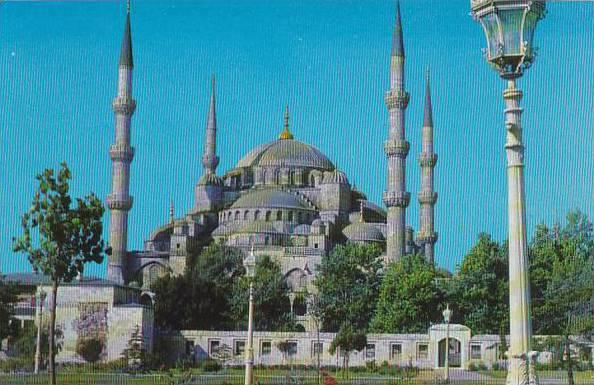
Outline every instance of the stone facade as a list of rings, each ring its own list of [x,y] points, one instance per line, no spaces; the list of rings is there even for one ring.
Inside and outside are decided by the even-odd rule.
[[[64,283],[58,288],[56,308],[56,327],[59,332],[58,343],[63,346],[56,358],[56,362],[85,362],[76,350],[77,343],[82,340],[91,338],[100,340],[105,347],[100,360],[104,362],[120,359],[136,326],[142,331],[146,351],[150,352],[153,346],[154,332],[154,314],[151,298],[139,289],[115,284],[102,278],[84,277],[71,283]],[[41,274],[10,274],[5,277],[6,281],[18,284],[25,292],[36,293],[22,298],[17,308],[16,318],[31,321],[36,325],[40,322],[47,326],[49,322],[49,305],[52,301],[51,284],[48,278]]]
[[[446,329],[446,324],[439,324],[431,327],[426,334],[367,334],[368,346],[360,352],[353,352],[350,357],[350,366],[362,366],[373,360],[378,366],[385,361],[391,365],[435,369],[444,368]],[[325,366],[342,366],[342,359],[340,351],[330,355],[328,351],[335,334],[310,332],[302,333],[256,332],[254,334],[254,364],[267,366],[276,365],[303,365],[316,366],[318,361],[318,347],[320,352],[320,365]],[[230,359],[226,364],[234,366],[244,365],[245,357],[244,351],[248,332],[238,331],[223,332],[219,331],[183,331],[161,336],[169,347],[168,358],[172,362],[181,358],[192,358],[197,361],[213,358],[213,353],[218,346],[227,345],[233,351]],[[496,364],[505,366],[505,360],[500,360],[500,335],[471,335],[471,330],[464,325],[450,324],[450,368],[468,369],[471,364],[483,364],[490,367]],[[288,342],[292,345],[288,355],[279,349],[280,342]],[[540,362],[548,362],[551,358],[550,352],[542,352],[539,358]],[[594,344],[590,343],[590,348],[594,353]]]

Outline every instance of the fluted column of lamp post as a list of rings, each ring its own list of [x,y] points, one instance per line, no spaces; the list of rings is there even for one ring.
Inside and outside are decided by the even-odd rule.
[[[253,246],[249,255],[244,259],[243,264],[246,270],[246,275],[249,280],[249,294],[248,317],[248,331],[247,344],[245,356],[245,385],[253,385],[253,366],[254,362],[253,341],[253,323],[254,313],[253,315],[254,307],[254,288],[253,286],[255,273],[256,259],[253,250]]]
[[[509,362],[507,380],[508,385],[538,384],[533,364],[536,358],[536,352],[531,351],[531,339],[532,333],[530,309],[530,292],[528,272],[524,172],[524,147],[522,137],[521,115],[523,111],[519,104],[523,94],[516,86],[516,81],[533,62],[536,53],[532,43],[536,24],[545,16],[545,0],[471,0],[472,15],[482,26],[487,39],[486,59],[499,73],[502,78],[507,81],[507,88],[504,92],[505,110],[506,143],[508,191],[509,280],[510,330],[510,345],[508,355]]]

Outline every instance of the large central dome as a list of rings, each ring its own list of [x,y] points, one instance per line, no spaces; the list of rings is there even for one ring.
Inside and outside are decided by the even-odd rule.
[[[332,170],[335,168],[331,161],[322,153],[317,149],[305,143],[292,139],[279,139],[269,143],[259,146],[250,152],[239,161],[236,168],[263,167],[284,167],[307,168],[313,168],[325,170]]]

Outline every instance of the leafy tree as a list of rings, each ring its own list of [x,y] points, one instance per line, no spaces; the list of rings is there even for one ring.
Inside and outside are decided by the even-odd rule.
[[[231,329],[234,325],[229,314],[230,300],[233,294],[234,282],[243,274],[242,257],[241,251],[218,244],[212,244],[194,259],[193,263],[188,266],[184,274],[180,276],[172,277],[167,275],[157,280],[153,287],[157,299],[155,307],[155,322],[161,329],[178,330],[183,329],[214,330]],[[183,302],[183,306],[178,305]]]
[[[366,330],[374,311],[380,288],[382,262],[380,258],[382,251],[377,245],[363,245],[348,243],[350,244],[336,246],[329,255],[323,258],[321,263],[318,267],[318,274],[314,282],[318,292],[316,303],[320,313],[320,317],[323,331],[336,332],[340,327],[341,323],[345,321],[360,330]]]
[[[356,330],[354,326],[348,322],[344,322],[333,340],[329,348],[329,353],[333,355],[339,349],[343,359],[343,368],[346,372],[346,376],[348,379],[348,372],[350,355],[354,351],[361,351],[367,346],[367,339],[366,334],[362,331]]]
[[[256,330],[265,331],[290,331],[296,328],[290,313],[289,289],[284,278],[279,265],[265,255],[257,259],[254,281],[254,305],[255,311],[254,326]],[[248,319],[249,281],[244,275],[234,286],[231,302],[231,319],[236,321],[235,325],[236,329],[247,329]]]
[[[462,323],[471,328],[474,334],[497,334],[504,335],[509,327],[508,265],[507,246],[498,244],[489,235],[481,233],[477,242],[465,257],[455,277],[451,282],[451,290],[448,296],[451,300],[450,305],[453,309],[453,321]]]
[[[62,163],[57,175],[51,168],[36,177],[39,186],[35,193],[31,207],[22,217],[23,235],[14,239],[13,251],[25,253],[34,270],[50,277],[52,284],[50,308],[49,353],[49,368],[52,385],[56,383],[55,362],[55,329],[57,294],[59,285],[63,282],[71,282],[78,274],[83,272],[85,263],[91,262],[102,263],[106,251],[102,237],[103,225],[101,221],[104,211],[101,201],[92,193],[83,198],[76,198],[76,207],[71,207],[73,202],[69,192],[71,174],[66,164]]]
[[[531,283],[539,295],[534,307],[534,313],[538,315],[536,326],[539,333],[559,336],[549,338],[546,342],[547,348],[553,350],[568,373],[568,384],[573,385],[574,381],[573,374],[575,364],[571,346],[581,347],[585,338],[591,337],[593,329],[592,308],[592,294],[594,290],[592,265],[593,259],[592,225],[585,216],[579,212],[570,212],[567,217],[567,223],[563,228],[557,223],[551,231],[541,224],[531,245],[533,257],[536,263],[532,268],[536,279]]]
[[[444,295],[438,287],[436,279],[438,274],[434,267],[421,256],[417,255],[409,255],[404,257],[399,261],[389,265],[382,281],[379,298],[371,324],[371,331],[379,333],[393,333],[397,332],[410,333],[416,333],[425,332],[432,322],[439,322],[441,318],[440,308],[443,304]]]
[[[568,274],[563,270],[580,268],[576,264],[586,268],[594,253],[594,244],[593,225],[584,214],[578,211],[568,212],[566,225],[562,228],[559,222],[549,229],[545,224],[538,225],[533,239],[530,245],[530,273],[533,314],[533,327],[536,334],[563,334],[562,323],[551,321],[551,311],[559,310],[552,290],[566,290],[555,288],[550,285],[560,285],[558,274]],[[588,294],[583,292],[584,286],[588,286],[588,281],[570,278],[566,283],[568,291],[572,287],[580,294],[572,300],[583,304],[589,301]]]
[[[5,282],[0,275],[0,340],[2,340],[8,336],[11,332],[9,325],[9,322],[13,315],[14,309],[13,310],[14,304],[17,301],[16,292],[14,285]]]
[[[145,363],[146,359],[146,351],[144,345],[144,339],[139,325],[136,325],[129,340],[126,348],[123,352],[123,357],[126,361],[129,369],[136,371],[142,368]]]

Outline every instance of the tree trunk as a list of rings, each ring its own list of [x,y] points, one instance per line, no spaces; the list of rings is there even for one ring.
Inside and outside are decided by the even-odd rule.
[[[55,357],[56,354],[55,349],[55,334],[56,312],[58,281],[57,279],[54,279],[52,286],[52,298],[50,306],[50,317],[49,340],[49,371],[50,375],[51,385],[56,385]]]
[[[565,352],[567,359],[567,369],[568,381],[568,385],[573,385],[575,384],[574,380],[573,369],[573,364],[571,355],[570,342],[568,337],[566,337],[565,340]]]

